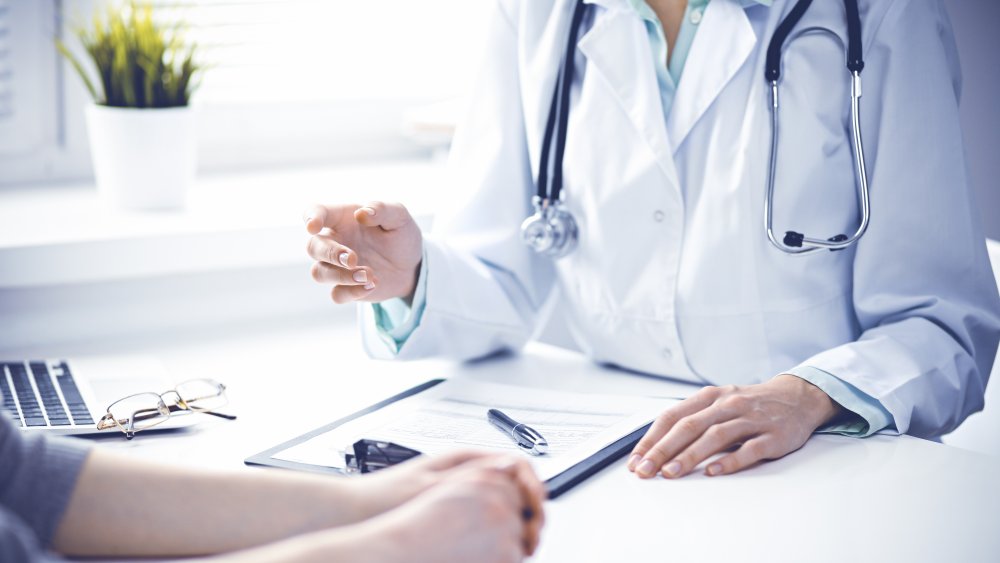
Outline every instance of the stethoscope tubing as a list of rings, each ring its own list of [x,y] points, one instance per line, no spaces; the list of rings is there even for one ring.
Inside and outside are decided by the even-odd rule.
[[[860,19],[856,0],[844,0],[848,23],[848,50],[847,67],[851,74],[851,140],[854,154],[856,186],[861,217],[857,228],[851,236],[839,235],[826,239],[813,238],[792,231],[786,232],[785,238],[779,241],[773,230],[773,205],[776,180],[780,106],[779,91],[781,50],[789,34],[808,8],[812,0],[800,0],[786,19],[780,24],[769,46],[765,74],[770,86],[771,139],[764,212],[765,232],[772,245],[783,252],[793,255],[804,255],[819,250],[843,250],[857,243],[867,230],[870,220],[869,188],[860,119],[860,99],[862,95],[861,72],[864,67],[861,48]]]
[[[539,166],[536,195],[546,208],[550,202],[559,202],[563,181],[563,166],[570,106],[570,92],[575,71],[574,59],[576,43],[585,9],[584,0],[578,0],[572,15],[564,58],[557,77],[551,105],[542,142],[542,151]],[[549,159],[551,151],[555,152],[551,178],[549,176]]]
[[[766,195],[764,209],[765,228],[768,239],[775,247],[789,254],[800,255],[819,250],[841,250],[856,244],[867,230],[870,220],[870,209],[869,188],[863,142],[860,125],[860,112],[861,82],[859,72],[852,72],[851,112],[852,144],[854,151],[855,173],[858,190],[858,201],[861,214],[860,223],[853,235],[842,240],[820,239],[802,236],[801,247],[790,246],[776,238],[773,228],[773,204],[776,178],[779,131],[778,113],[780,108],[777,81],[771,82],[771,127],[772,131]]]

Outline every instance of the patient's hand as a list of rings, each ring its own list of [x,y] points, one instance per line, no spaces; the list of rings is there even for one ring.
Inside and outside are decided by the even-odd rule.
[[[443,479],[401,506],[362,524],[374,536],[380,537],[384,548],[373,560],[446,563],[475,561],[504,563],[522,560],[536,549],[543,520],[541,509],[542,487],[525,461],[508,458],[489,457],[471,460],[444,472]]]
[[[357,489],[363,502],[367,503],[365,511],[369,517],[394,509],[437,488],[451,488],[454,482],[468,481],[473,475],[491,475],[499,472],[507,477],[516,487],[514,496],[519,500],[520,506],[526,509],[529,517],[524,520],[524,532],[523,536],[526,552],[533,552],[538,542],[544,516],[542,504],[546,496],[545,487],[525,460],[483,452],[465,451],[434,457],[422,456],[397,466],[371,474],[357,480]]]
[[[422,255],[422,236],[419,228],[407,210],[400,204],[373,202],[363,206],[354,204],[334,205],[315,205],[304,214],[306,229],[311,235],[306,252],[316,261],[312,268],[312,276],[319,283],[332,284],[331,298],[338,303],[357,301],[376,302],[398,297],[410,302],[414,293]]]

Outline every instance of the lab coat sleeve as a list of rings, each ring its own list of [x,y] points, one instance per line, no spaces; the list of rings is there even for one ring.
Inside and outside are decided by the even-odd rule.
[[[369,304],[360,304],[360,308],[372,307],[375,330],[378,336],[390,350],[395,355],[419,324],[421,319],[426,301],[426,259],[423,258],[418,274],[418,282],[414,291],[412,302],[409,306],[400,297],[380,303]]]
[[[977,209],[970,189],[959,122],[960,74],[952,30],[941,3],[935,0],[897,0],[867,39],[862,115],[871,185],[872,223],[855,250],[853,278],[854,309],[862,332],[858,339],[809,358],[801,364],[828,372],[880,402],[890,414],[897,432],[932,438],[952,431],[970,414],[983,408],[984,392],[1000,338],[1000,304]]]
[[[497,2],[485,50],[486,58],[471,97],[472,103],[455,133],[449,163],[448,209],[438,209],[435,218],[435,230],[424,239],[425,306],[417,325],[397,351],[379,337],[373,307],[362,308],[362,334],[366,349],[373,357],[409,359],[437,355],[466,360],[505,350],[518,350],[532,337],[539,315],[554,283],[554,268],[550,258],[538,256],[520,241],[520,224],[529,214],[533,186],[521,100],[515,11],[503,0]]]
[[[835,421],[816,430],[817,433],[832,433],[856,437],[865,437],[889,427],[892,423],[892,416],[879,401],[867,395],[845,381],[817,368],[809,366],[800,366],[784,373],[796,376],[818,387],[837,403],[853,415],[839,418]]]

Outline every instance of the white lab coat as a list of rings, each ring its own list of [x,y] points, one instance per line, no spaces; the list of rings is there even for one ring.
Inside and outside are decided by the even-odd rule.
[[[453,210],[441,210],[435,234],[425,241],[427,303],[419,325],[398,353],[400,359],[437,355],[466,359],[523,346],[537,331],[553,289],[562,297],[577,344],[595,360],[640,371],[715,384],[760,382],[799,365],[820,368],[878,400],[891,413],[896,430],[929,437],[946,433],[983,405],[983,394],[1000,336],[1000,305],[968,179],[958,115],[959,67],[950,25],[939,0],[861,0],[864,52],[862,123],[871,188],[871,226],[859,244],[846,251],[789,256],[772,247],[764,235],[763,213],[769,145],[769,91],[763,77],[766,46],[777,24],[794,2],[777,0],[771,8],[727,0],[710,2],[691,49],[669,118],[664,120],[647,33],[641,20],[620,0],[592,0],[578,44],[565,162],[566,204],[578,220],[581,244],[571,256],[557,261],[533,254],[519,239],[519,225],[529,214],[543,131],[574,2],[570,0],[499,0],[472,108],[456,134],[451,157]],[[849,120],[849,74],[845,67],[846,23],[842,1],[816,1],[796,29],[823,28],[791,40],[785,47],[775,231],[795,230],[819,237],[853,232],[858,220]],[[369,306],[363,331],[369,352],[385,357],[386,345],[375,335]]]

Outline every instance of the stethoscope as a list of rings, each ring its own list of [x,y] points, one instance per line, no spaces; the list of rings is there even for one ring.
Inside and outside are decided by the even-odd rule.
[[[776,178],[779,123],[779,90],[782,49],[791,32],[811,5],[812,0],[799,0],[788,15],[780,22],[769,44],[766,55],[765,78],[771,89],[771,139],[764,213],[766,236],[775,247],[786,253],[800,255],[823,249],[838,251],[853,245],[864,235],[870,221],[869,190],[860,124],[861,71],[865,68],[862,56],[861,23],[857,0],[844,0],[848,31],[847,68],[852,76],[851,99],[851,121],[856,181],[861,219],[853,235],[839,234],[826,239],[816,239],[794,231],[787,231],[780,242],[774,234],[773,225],[774,190]],[[562,197],[563,167],[571,89],[574,71],[573,59],[585,5],[583,0],[578,0],[573,13],[565,52],[544,131],[537,183],[537,192],[531,201],[535,212],[521,224],[521,239],[538,253],[557,258],[565,257],[576,248],[579,234],[577,224],[571,213],[565,209]],[[554,149],[555,154],[551,177],[549,173],[549,158]]]

